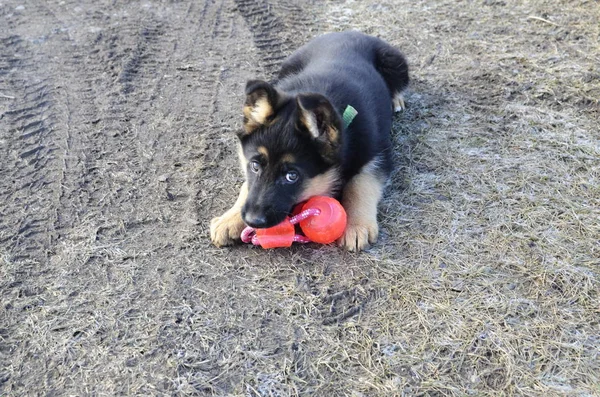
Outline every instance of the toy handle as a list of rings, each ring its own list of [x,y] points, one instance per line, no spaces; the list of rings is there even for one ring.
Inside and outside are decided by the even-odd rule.
[[[284,221],[277,225],[270,228],[262,229],[256,229],[256,238],[260,246],[266,249],[270,248],[285,247],[290,247],[294,241],[295,233],[294,225],[290,222],[290,218],[286,217]]]

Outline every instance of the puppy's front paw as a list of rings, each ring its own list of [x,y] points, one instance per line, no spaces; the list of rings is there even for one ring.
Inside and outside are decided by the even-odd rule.
[[[376,221],[365,222],[354,224],[350,222],[347,226],[343,236],[338,240],[338,244],[349,251],[356,252],[363,250],[371,244],[376,242],[378,235],[378,225]]]
[[[229,211],[219,217],[216,217],[212,219],[210,227],[210,234],[212,243],[217,247],[221,247],[233,244],[235,240],[239,239],[241,233],[245,227],[244,223],[239,212],[240,211],[234,212]]]

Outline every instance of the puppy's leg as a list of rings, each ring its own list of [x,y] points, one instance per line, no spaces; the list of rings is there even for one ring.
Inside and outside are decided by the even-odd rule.
[[[405,104],[403,95],[399,92],[397,92],[394,96],[392,100],[394,111],[397,112],[403,111],[405,108]]]
[[[247,198],[248,192],[247,182],[244,182],[241,188],[239,196],[233,206],[221,216],[213,218],[210,225],[210,232],[211,240],[215,246],[220,247],[232,244],[235,240],[239,239],[242,231],[246,226],[242,219],[241,210]]]
[[[338,240],[338,244],[350,251],[359,251],[365,249],[370,243],[374,243],[377,239],[378,235],[377,212],[377,205],[382,196],[385,179],[386,178],[378,174],[375,163],[371,162],[349,181],[344,188],[342,196],[342,204],[346,211],[348,219],[347,226],[343,236]]]

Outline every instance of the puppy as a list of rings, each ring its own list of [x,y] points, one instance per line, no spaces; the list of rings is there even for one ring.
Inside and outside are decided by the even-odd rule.
[[[358,32],[350,31],[319,36],[293,53],[283,64],[276,81],[270,83],[262,80],[247,81],[246,100],[243,109],[243,129],[238,133],[240,162],[246,178],[235,204],[224,214],[212,220],[210,230],[212,242],[219,247],[233,244],[246,225],[256,228],[267,228],[282,222],[296,204],[316,195],[324,195],[339,198],[347,213],[348,221],[345,232],[338,243],[349,251],[363,250],[378,238],[377,207],[383,192],[383,188],[392,168],[392,148],[390,134],[393,110],[400,111],[404,106],[402,93],[409,83],[408,66],[402,54],[384,41]],[[343,116],[347,108],[351,117],[354,108],[357,112],[353,119]]]

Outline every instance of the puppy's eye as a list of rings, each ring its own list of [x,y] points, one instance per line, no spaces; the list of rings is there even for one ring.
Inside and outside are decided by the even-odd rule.
[[[288,172],[287,172],[285,177],[287,182],[291,183],[295,183],[299,178],[299,174],[295,171],[290,171]]]
[[[260,170],[260,165],[258,161],[252,161],[250,162],[250,166],[251,170],[255,173],[258,173]]]

